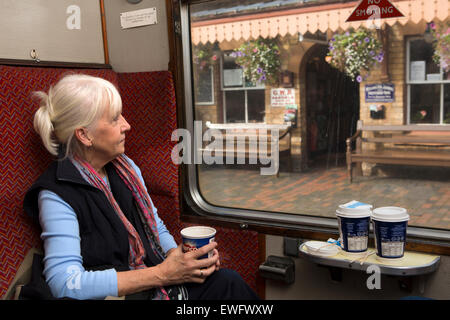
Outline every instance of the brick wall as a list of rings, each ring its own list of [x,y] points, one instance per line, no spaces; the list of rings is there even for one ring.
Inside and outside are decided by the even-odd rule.
[[[404,34],[403,27],[395,25],[390,30],[389,34],[388,55],[388,71],[390,78],[387,82],[394,84],[395,88],[395,101],[391,103],[375,103],[377,105],[383,105],[386,107],[385,112],[385,119],[370,119],[370,113],[369,106],[374,103],[365,103],[365,85],[369,84],[382,83],[381,79],[382,75],[381,68],[377,67],[370,72],[369,78],[360,84],[360,118],[366,124],[400,125],[404,123],[406,108],[405,81],[405,73],[406,47],[404,41]]]

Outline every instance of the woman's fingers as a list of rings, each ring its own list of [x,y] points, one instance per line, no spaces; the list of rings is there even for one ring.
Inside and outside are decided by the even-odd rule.
[[[199,269],[194,271],[194,275],[192,279],[193,282],[199,283],[203,283],[209,275],[210,276],[214,271],[215,273],[216,266],[217,265],[213,264],[208,267]]]
[[[209,276],[215,271],[218,270],[220,264],[219,259],[219,254],[216,248],[217,243],[213,242],[194,251],[183,253],[181,245],[173,249],[169,252],[165,261],[160,266],[162,272],[167,282],[171,284],[177,283],[190,282],[202,283]],[[211,252],[213,256],[205,258],[199,258]]]
[[[217,244],[216,242],[212,242],[196,250],[188,252],[186,254],[195,259],[197,259],[202,256],[209,253],[211,251],[212,251],[216,248]]]
[[[219,253],[217,249],[214,249],[214,256],[216,256],[217,254],[218,260],[217,258],[216,266],[215,270],[218,271],[220,267],[220,258]]]

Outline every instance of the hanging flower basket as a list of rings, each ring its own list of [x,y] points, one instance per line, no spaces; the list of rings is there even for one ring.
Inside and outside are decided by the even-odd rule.
[[[230,55],[236,58],[236,63],[242,67],[246,78],[253,82],[257,82],[274,84],[278,79],[280,68],[280,53],[279,48],[274,39],[266,39],[259,38],[259,39],[250,41],[243,44]]]
[[[442,68],[446,72],[450,72],[450,22],[448,22],[437,25],[433,22],[430,25],[434,39],[434,50],[435,50],[433,58],[434,62]]]
[[[384,58],[384,53],[382,49],[382,44],[376,36],[375,32],[362,28],[357,31],[347,32],[344,34],[337,34],[329,41],[329,51],[325,60],[332,66],[348,75],[353,81],[355,80],[359,82],[363,81],[368,75],[371,69],[377,64],[382,62]]]
[[[201,70],[206,67],[212,65],[218,59],[217,55],[214,54],[214,45],[208,42],[207,44],[200,44],[192,47],[192,58],[194,64],[198,66],[200,70]]]

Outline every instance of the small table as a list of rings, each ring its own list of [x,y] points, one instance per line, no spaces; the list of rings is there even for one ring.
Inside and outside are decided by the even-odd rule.
[[[364,261],[364,257],[358,258],[348,257],[341,251],[336,255],[329,257],[320,256],[308,252],[303,243],[299,248],[299,252],[300,256],[318,264],[333,267],[365,271],[371,265],[377,265],[380,269],[382,274],[397,276],[414,276],[428,274],[437,270],[440,262],[440,256],[414,252],[404,252],[404,258],[387,262],[378,260],[375,253],[371,254]],[[375,252],[375,248],[368,248],[369,253]]]

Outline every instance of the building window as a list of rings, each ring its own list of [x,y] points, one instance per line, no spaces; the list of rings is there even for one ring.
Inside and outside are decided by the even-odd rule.
[[[433,60],[434,49],[433,48],[433,43],[427,41],[423,38],[414,37],[407,40],[407,64],[408,112],[408,122],[411,124],[450,124],[450,74],[443,71]]]
[[[224,53],[222,61],[222,87],[224,100],[223,111],[225,123],[259,123],[265,121],[265,88],[264,84],[251,82],[244,76],[243,69],[235,63],[235,58],[232,53],[232,50]]]

